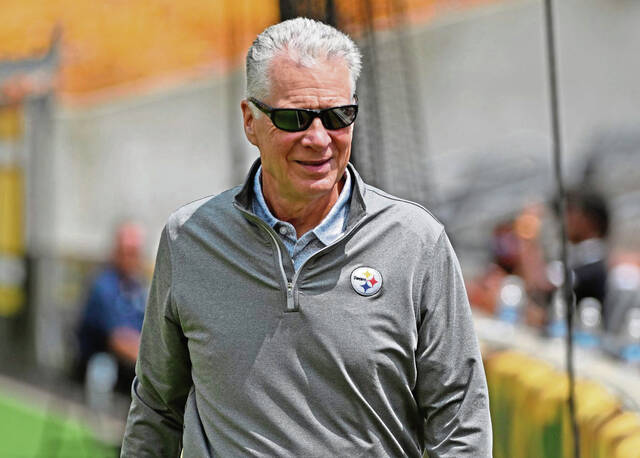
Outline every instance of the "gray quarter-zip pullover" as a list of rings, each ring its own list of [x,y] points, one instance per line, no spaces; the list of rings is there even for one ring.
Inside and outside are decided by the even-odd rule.
[[[128,420],[122,450],[122,457],[178,457],[183,446],[185,458],[210,457],[420,457],[426,449],[431,457],[491,457],[491,430],[486,382],[459,265],[442,227],[425,209],[364,184],[350,164],[353,188],[346,233],[311,256],[296,271],[285,247],[272,228],[251,212],[252,179],[259,165],[256,161],[244,186],[189,204],[172,214],[162,234],[145,319]],[[370,268],[380,274],[372,295],[355,290]]]

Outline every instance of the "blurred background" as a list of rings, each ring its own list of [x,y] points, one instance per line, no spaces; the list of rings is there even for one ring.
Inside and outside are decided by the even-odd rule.
[[[127,385],[136,351],[137,332],[160,233],[168,214],[183,204],[241,183],[257,153],[244,138],[239,105],[244,93],[243,59],[252,39],[267,26],[289,17],[308,16],[330,23],[354,36],[364,54],[364,68],[358,87],[360,114],[356,125],[352,160],[366,180],[390,192],[426,205],[445,224],[462,263],[490,385],[496,457],[571,456],[572,439],[568,425],[563,313],[556,290],[563,282],[559,261],[559,224],[551,149],[548,71],[542,1],[525,0],[181,0],[101,0],[87,3],[68,0],[0,0],[0,457],[116,457],[129,401]],[[640,2],[633,0],[564,0],[555,4],[564,179],[572,192],[567,202],[572,280],[576,296],[576,399],[583,457],[640,456],[640,89]]]

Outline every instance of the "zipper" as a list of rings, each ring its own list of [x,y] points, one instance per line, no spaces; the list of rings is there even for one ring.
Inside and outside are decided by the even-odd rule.
[[[293,312],[298,310],[293,295],[293,283],[288,278],[285,271],[282,259],[282,251],[279,243],[274,235],[272,230],[265,222],[255,215],[242,208],[235,203],[233,205],[244,214],[252,221],[256,223],[260,228],[266,232],[275,246],[277,251],[278,265],[280,272],[282,281],[285,287],[286,305],[285,312]]]
[[[289,280],[286,275],[283,264],[282,259],[282,252],[280,248],[280,245],[272,233],[271,229],[263,222],[261,226],[268,234],[271,238],[276,247],[278,256],[278,262],[281,274],[283,279],[286,286],[286,311],[289,312],[297,311],[298,309],[293,297],[293,284]]]
[[[294,300],[293,293],[293,283],[291,282],[287,282],[287,311],[295,311],[299,310],[298,305]]]
[[[292,293],[296,293],[296,284],[299,276],[306,264],[316,257],[329,250],[335,247],[345,239],[359,227],[363,222],[364,217],[358,222],[350,229],[332,243],[319,250],[311,256],[295,271],[293,279],[290,284],[292,289]],[[295,306],[298,310],[299,305],[296,300]]]
[[[321,249],[308,258],[294,273],[293,279],[291,281],[287,278],[282,261],[282,254],[279,243],[274,235],[273,231],[265,222],[255,215],[239,206],[235,202],[233,205],[253,221],[267,233],[275,245],[277,250],[279,267],[286,289],[286,311],[289,312],[299,311],[299,305],[297,299],[295,301],[296,285],[299,275],[307,264],[316,257],[325,252],[335,247],[357,229],[363,223],[364,217],[350,229],[331,244]]]

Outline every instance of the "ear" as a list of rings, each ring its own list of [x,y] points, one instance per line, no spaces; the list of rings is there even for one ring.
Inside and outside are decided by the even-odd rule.
[[[241,107],[243,118],[243,125],[246,136],[249,142],[258,147],[257,140],[255,129],[255,123],[257,120],[252,111],[248,101],[246,99],[241,101]]]

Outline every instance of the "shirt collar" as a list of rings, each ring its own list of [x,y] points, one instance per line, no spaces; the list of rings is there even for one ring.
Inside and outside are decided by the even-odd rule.
[[[313,231],[317,238],[325,245],[329,245],[343,234],[345,230],[349,209],[349,202],[351,195],[351,177],[349,172],[345,170],[345,182],[337,201],[319,225],[314,228]]]
[[[270,226],[273,227],[280,221],[274,217],[265,201],[261,186],[261,177],[262,167],[260,166],[254,176],[253,185],[253,194],[254,198],[252,204],[252,208],[253,212]]]
[[[347,220],[346,230],[349,230],[361,222],[361,220],[367,216],[367,205],[364,200],[369,188],[364,182],[353,165],[349,163],[346,168],[352,179],[351,183],[352,189]],[[261,158],[256,158],[249,171],[243,185],[233,189],[233,205],[241,211],[248,212],[253,212],[252,205],[254,192],[253,191],[254,177],[261,165]]]
[[[326,216],[312,231],[317,238],[325,245],[328,245],[340,237],[345,230],[349,212],[349,203],[351,195],[352,186],[351,174],[347,169],[345,175],[346,179],[342,190],[336,202]],[[260,166],[254,176],[253,183],[253,192],[254,198],[252,204],[252,209],[254,213],[272,227],[274,227],[279,223],[284,223],[276,218],[271,212],[267,205],[263,194],[260,180],[262,169]]]
[[[604,260],[606,257],[606,245],[603,239],[599,238],[591,238],[575,244],[570,245],[569,256],[570,264],[573,266],[585,265]]]

